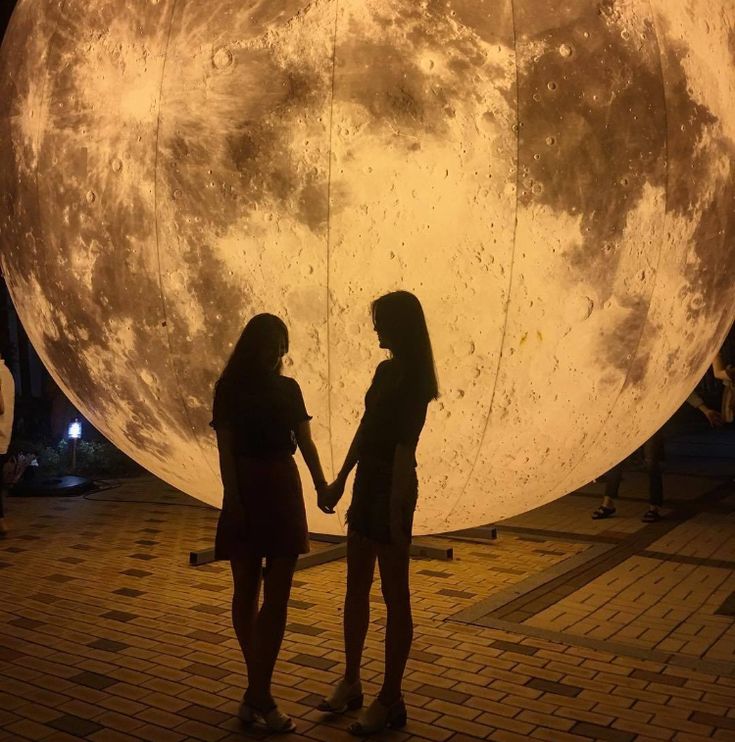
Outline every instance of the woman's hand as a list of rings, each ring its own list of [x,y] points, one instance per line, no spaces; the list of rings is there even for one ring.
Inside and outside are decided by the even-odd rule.
[[[344,493],[345,485],[344,480],[338,477],[332,484],[326,486],[320,491],[318,491],[318,498],[317,500],[319,509],[328,514],[334,514],[334,509]]]
[[[317,502],[319,502],[326,492],[328,487],[326,480],[322,480],[314,483],[314,487],[317,494]]]

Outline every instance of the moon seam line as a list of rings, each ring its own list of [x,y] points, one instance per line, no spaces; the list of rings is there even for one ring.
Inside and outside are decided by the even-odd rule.
[[[41,207],[40,182],[40,150],[41,130],[43,123],[43,119],[39,111],[38,122],[35,129],[35,145],[37,152],[37,158],[35,174],[35,187],[36,205],[40,230],[44,242],[46,242],[46,235],[43,220],[43,213]],[[45,108],[47,100],[48,89],[50,73],[48,66],[48,61],[50,54],[51,42],[58,33],[58,26],[48,39],[45,57],[45,73],[41,97],[41,109]],[[46,276],[46,283],[48,286],[48,272],[44,263],[40,260],[40,264]],[[65,10],[69,0],[64,0],[60,8],[62,14]],[[6,286],[10,287],[6,278]]]
[[[46,231],[43,225],[43,212],[41,208],[41,187],[39,183],[41,170],[40,166],[41,162],[40,156],[41,129],[43,125],[43,119],[39,114],[35,132],[35,145],[37,152],[35,187],[36,203],[40,230],[44,243]],[[63,379],[56,369],[51,369],[50,365],[44,361],[43,365],[52,377],[55,383],[71,397],[75,407],[79,410],[82,406],[79,397],[70,389],[70,385]],[[52,39],[59,31],[55,31],[48,39],[45,58],[46,63],[41,94],[41,108],[45,108],[47,100],[48,88],[50,74],[48,66],[49,51]],[[13,298],[13,291],[8,280],[5,268],[5,251],[1,254],[2,276],[14,308],[19,305]],[[41,260],[39,266],[46,276],[45,284],[49,286],[48,275],[45,263]],[[68,4],[68,0],[64,0],[59,9],[63,15]],[[31,338],[31,333],[25,330],[30,342],[36,352],[36,345]],[[43,347],[42,332],[37,338],[39,347]],[[23,325],[19,313],[18,322]],[[10,31],[10,23],[6,31]],[[89,419],[93,415],[85,415]]]
[[[326,329],[327,351],[327,411],[329,438],[330,462],[332,471],[334,475],[334,446],[332,430],[332,400],[331,381],[332,377],[331,360],[331,349],[330,314],[331,300],[330,293],[331,247],[331,198],[332,156],[333,120],[336,67],[336,51],[339,5],[339,0],[335,1],[335,15],[333,33],[333,44],[330,97],[329,118],[328,153],[327,172],[327,228],[326,261]]]
[[[208,462],[197,436],[194,435],[194,427],[184,398],[183,389],[173,360],[174,356],[171,332],[168,319],[161,266],[158,207],[158,178],[159,146],[162,98],[168,55],[173,28],[177,0],[172,0],[169,24],[162,63],[158,99],[158,109],[156,119],[153,184],[154,217],[156,264],[160,296],[161,310],[165,327],[165,332],[169,355],[169,363],[178,394],[188,426],[188,436],[192,439],[202,455],[209,468],[216,474]]]
[[[516,175],[515,208],[512,245],[507,294],[505,304],[505,314],[498,358],[491,396],[487,414],[474,459],[461,492],[451,509],[445,517],[447,522],[459,506],[464,497],[477,465],[488,430],[498,387],[498,380],[508,328],[508,321],[515,270],[515,262],[517,242],[519,203],[519,196],[521,183],[520,150],[520,75],[518,61],[518,46],[514,2],[510,0],[511,20],[513,31],[513,43],[516,85],[516,120],[517,124],[516,139]]]

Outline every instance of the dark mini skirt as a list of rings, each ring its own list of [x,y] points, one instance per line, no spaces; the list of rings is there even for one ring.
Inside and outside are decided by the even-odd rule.
[[[238,456],[237,463],[238,497],[226,498],[218,521],[215,544],[215,555],[217,559],[232,559],[252,557],[290,557],[309,552],[308,528],[301,483],[296,463],[290,454],[272,458],[260,459]]]
[[[390,525],[390,500],[392,480],[392,463],[375,457],[364,457],[358,462],[351,503],[346,516],[349,528],[363,536],[381,543],[391,544]],[[410,541],[418,492],[418,483],[414,470],[413,491],[404,503],[402,514],[402,527],[409,541]]]

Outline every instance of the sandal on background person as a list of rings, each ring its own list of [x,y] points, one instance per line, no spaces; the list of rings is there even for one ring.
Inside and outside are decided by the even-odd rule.
[[[608,518],[612,516],[616,513],[616,509],[613,507],[609,507],[602,505],[593,512],[591,517],[595,520]]]
[[[403,697],[391,705],[385,705],[377,698],[361,713],[358,721],[348,726],[348,731],[355,736],[363,736],[380,733],[387,728],[394,729],[401,729],[407,724],[407,713]]]
[[[359,680],[354,683],[349,683],[343,678],[337,685],[330,696],[324,699],[317,707],[319,711],[336,714],[340,714],[350,710],[355,710],[362,707],[364,699],[361,683]]]
[[[651,507],[646,512],[642,517],[642,522],[647,523],[652,523],[660,521],[662,517],[658,509]]]

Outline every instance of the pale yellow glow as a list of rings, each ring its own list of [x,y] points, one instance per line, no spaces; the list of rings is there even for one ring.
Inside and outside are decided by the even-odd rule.
[[[426,533],[486,523],[541,505],[592,479],[638,446],[670,416],[698,381],[732,321],[735,293],[735,234],[732,217],[735,152],[735,10],[727,0],[631,0],[610,6],[579,0],[556,7],[545,0],[397,0],[237,0],[136,2],[20,0],[0,54],[0,96],[3,106],[0,164],[2,261],[14,301],[39,354],[75,403],[113,441],[156,474],[207,503],[221,503],[215,443],[209,423],[212,386],[246,320],[260,310],[280,314],[292,330],[286,372],[300,381],[326,468],[339,465],[361,414],[363,396],[381,354],[369,318],[370,301],[393,288],[412,290],[423,301],[433,341],[442,395],[431,407],[419,449],[420,495],[415,530]],[[340,533],[343,519],[320,514],[303,468],[311,530]]]

